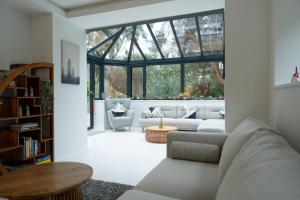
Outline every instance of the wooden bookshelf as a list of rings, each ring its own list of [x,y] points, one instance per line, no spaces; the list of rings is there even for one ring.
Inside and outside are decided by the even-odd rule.
[[[36,164],[37,158],[43,156],[50,155],[52,162],[54,158],[54,133],[53,104],[53,95],[50,98],[52,102],[51,111],[44,112],[41,99],[42,97],[42,84],[41,82],[45,80],[50,82],[53,94],[53,63],[35,63],[34,64],[22,65],[12,69],[11,73],[2,80],[0,84],[0,161],[24,164],[29,163]],[[25,129],[12,128],[12,125],[16,126],[31,123],[38,124],[34,127]],[[27,151],[27,155],[25,155],[25,151]],[[11,86],[12,81],[14,86]],[[31,143],[27,143],[28,140]]]

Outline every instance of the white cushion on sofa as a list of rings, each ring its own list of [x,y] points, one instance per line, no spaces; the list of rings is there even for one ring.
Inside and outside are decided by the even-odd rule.
[[[204,121],[198,125],[200,126],[197,127],[197,132],[217,132],[224,133],[225,131],[225,120],[221,119],[210,119],[206,120],[202,120]]]
[[[156,107],[152,112],[152,117],[155,118],[159,118],[164,117],[164,116],[161,111],[160,107]]]
[[[241,148],[254,132],[256,130],[262,127],[268,127],[263,121],[253,118],[248,118],[239,124],[229,136],[225,142],[223,147],[222,154],[220,159],[219,168],[219,176],[220,182],[221,182],[233,160],[239,152]]]
[[[218,190],[216,200],[296,200],[300,200],[300,155],[289,146],[287,142],[273,131],[269,129],[257,130],[241,149],[229,168]]]

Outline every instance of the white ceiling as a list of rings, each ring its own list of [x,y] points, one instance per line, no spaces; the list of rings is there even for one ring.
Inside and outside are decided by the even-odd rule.
[[[80,7],[87,6],[91,5],[105,2],[110,1],[115,1],[113,0],[47,0],[50,2],[65,10],[68,10]]]

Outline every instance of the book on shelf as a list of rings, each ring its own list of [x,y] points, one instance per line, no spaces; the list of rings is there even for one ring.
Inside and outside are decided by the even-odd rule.
[[[41,143],[37,140],[33,139],[30,137],[22,137],[23,141],[23,148],[24,158],[27,158],[37,155],[41,153]]]
[[[34,129],[39,127],[39,124],[37,123],[22,123],[24,124],[19,124],[11,125],[9,126],[11,130],[19,130],[17,131],[27,130]]]
[[[37,165],[49,163],[51,162],[51,156],[49,155],[44,155],[46,156],[42,156],[38,158],[37,157],[36,163]]]

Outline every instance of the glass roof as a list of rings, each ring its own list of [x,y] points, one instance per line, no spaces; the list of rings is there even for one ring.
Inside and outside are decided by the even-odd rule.
[[[175,17],[166,18],[159,20],[154,20],[138,23],[134,23],[127,25],[121,25],[117,27],[92,30],[87,34],[87,45],[88,55],[95,56],[101,59],[106,60],[125,62],[130,62],[148,60],[196,59],[195,58],[203,59],[207,56],[212,57],[224,56],[224,27],[223,10],[216,10],[207,12]]]

